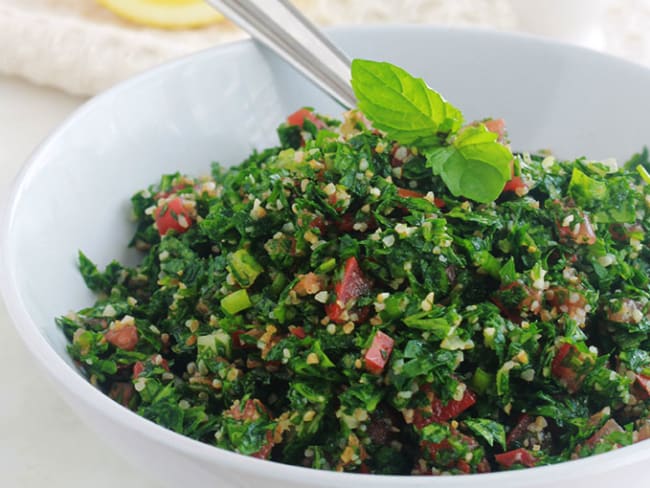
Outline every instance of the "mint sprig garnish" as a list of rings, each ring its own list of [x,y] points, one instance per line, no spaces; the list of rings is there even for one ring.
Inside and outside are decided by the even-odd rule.
[[[386,132],[393,138],[403,144],[423,147],[436,145],[449,133],[457,131],[461,126],[463,121],[461,112],[436,92],[430,89],[422,79],[414,77],[402,69],[389,63],[355,59],[352,63],[352,85],[361,110],[373,123],[375,127]]]
[[[447,144],[442,146],[425,151],[427,158],[427,163],[436,175],[440,175],[447,187],[454,196],[462,196],[478,202],[485,203],[495,200],[501,193],[505,184],[511,177],[510,163],[513,158],[511,151],[505,146],[497,141],[499,135],[490,131],[482,124],[465,128]]]
[[[510,149],[498,141],[498,135],[489,131],[482,123],[462,128],[463,117],[461,112],[425,83],[421,78],[415,78],[403,69],[389,63],[355,59],[352,63],[352,86],[358,101],[359,108],[374,125],[400,144],[415,146],[422,149],[434,174],[439,175],[454,196],[460,196],[483,203],[495,200],[501,193],[505,184],[511,177],[510,164],[513,158]]]

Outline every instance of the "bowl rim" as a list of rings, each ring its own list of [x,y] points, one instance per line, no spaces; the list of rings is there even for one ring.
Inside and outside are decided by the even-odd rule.
[[[49,379],[67,391],[74,399],[119,425],[139,434],[173,451],[182,452],[209,464],[227,465],[239,473],[254,470],[257,475],[271,480],[301,482],[307,478],[316,486],[332,486],[340,484],[356,484],[364,487],[421,486],[426,483],[430,487],[479,486],[484,482],[507,483],[503,486],[523,486],[534,476],[538,482],[554,483],[583,477],[583,473],[598,474],[646,460],[650,457],[650,443],[643,442],[598,455],[530,469],[489,473],[478,475],[455,475],[442,478],[400,475],[371,475],[327,471],[257,459],[195,440],[167,429],[138,415],[114,401],[93,386],[61,357],[48,342],[29,313],[20,295],[10,242],[17,209],[30,182],[48,162],[47,152],[57,139],[87,113],[124,91],[187,65],[214,58],[226,53],[259,48],[251,39],[242,39],[183,56],[160,65],[119,83],[85,102],[64,119],[50,135],[34,149],[12,182],[0,210],[0,269],[4,270],[4,279],[0,279],[0,291],[5,303],[10,320],[25,345]],[[642,65],[590,49],[532,35],[498,31],[487,28],[392,24],[388,25],[341,26],[326,29],[330,35],[362,35],[367,32],[395,35],[405,31],[432,32],[438,35],[455,35],[499,38],[522,45],[535,45],[553,50],[567,50],[597,57],[611,64],[639,69],[639,73],[650,74],[650,69]],[[67,401],[62,392],[57,392]]]

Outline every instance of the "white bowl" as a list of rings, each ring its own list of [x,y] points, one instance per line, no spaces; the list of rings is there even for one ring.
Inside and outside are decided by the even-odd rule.
[[[33,155],[15,182],[2,223],[2,290],[11,318],[36,359],[78,415],[132,462],[173,486],[302,487],[456,487],[471,488],[578,487],[645,486],[650,443],[645,442],[597,457],[524,471],[445,478],[360,475],[318,471],[249,458],[185,438],[137,416],[96,390],[79,374],[66,354],[64,338],[53,322],[55,316],[90,304],[93,299],[75,267],[78,248],[103,265],[113,258],[132,262],[136,256],[125,249],[133,230],[128,221],[130,194],[157,180],[160,174],[179,169],[189,174],[206,174],[213,159],[232,164],[241,160],[255,147],[260,148],[276,142],[275,128],[287,114],[306,104],[336,116],[341,109],[273,56],[250,42],[240,42],[194,55],[159,68],[120,85],[87,103],[64,123]],[[468,120],[492,115],[506,118],[516,149],[551,148],[562,156],[627,157],[650,141],[647,118],[650,113],[650,70],[593,52],[531,38],[481,31],[404,27],[333,30],[332,37],[349,55],[391,61],[424,78],[464,111]]]

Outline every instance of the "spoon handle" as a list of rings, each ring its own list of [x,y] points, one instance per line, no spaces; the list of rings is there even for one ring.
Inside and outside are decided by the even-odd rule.
[[[252,36],[270,48],[305,75],[347,109],[356,106],[356,99],[350,84],[350,59],[329,41],[320,30],[307,19],[287,0],[207,0],[215,7]]]

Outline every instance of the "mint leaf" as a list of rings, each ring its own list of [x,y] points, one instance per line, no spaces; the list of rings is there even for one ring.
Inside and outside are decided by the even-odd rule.
[[[414,77],[402,69],[389,63],[355,59],[352,63],[352,85],[358,100],[359,108],[372,122],[375,127],[386,132],[389,137],[402,144],[415,145],[423,149],[433,173],[440,176],[452,194],[485,203],[495,200],[511,176],[512,153],[507,147],[497,141],[498,135],[490,131],[482,124],[465,128],[449,144],[448,139],[459,131],[463,122],[462,115],[458,109],[444,100],[442,96],[428,87],[422,79]]]
[[[505,450],[506,448],[506,440],[505,429],[500,423],[487,419],[467,419],[464,423],[471,431],[480,436],[491,446],[496,442]]]
[[[433,170],[434,174],[440,175],[447,187],[454,196],[462,196],[481,203],[493,202],[501,193],[505,184],[511,178],[511,169],[510,164],[513,158],[511,151],[505,146],[497,141],[498,135],[488,130],[483,124],[465,128],[452,142],[451,145],[438,147],[425,151],[427,163]]]
[[[461,112],[446,101],[440,94],[429,88],[421,78],[415,78],[404,70],[389,63],[355,59],[352,63],[352,84],[360,109],[373,123],[374,127],[386,132],[389,137],[402,144],[424,147],[437,145],[450,133],[456,132],[461,126],[463,121]]]

